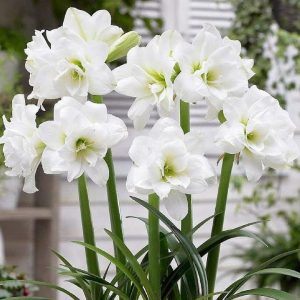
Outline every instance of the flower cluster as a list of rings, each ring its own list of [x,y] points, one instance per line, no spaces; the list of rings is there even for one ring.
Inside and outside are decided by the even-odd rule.
[[[135,47],[129,51],[126,64],[114,70],[117,81],[116,92],[137,98],[128,112],[128,117],[134,121],[135,127],[140,128],[144,127],[155,105],[161,117],[169,116],[176,106],[176,102],[180,100],[192,103],[206,99],[209,108],[208,117],[216,117],[226,99],[230,96],[241,96],[248,88],[248,79],[254,75],[252,69],[253,61],[249,59],[242,59],[240,55],[241,51],[240,42],[231,40],[227,37],[223,38],[214,26],[206,24],[191,43],[187,43],[177,31],[166,31],[160,36],[154,37],[146,47]]]
[[[56,99],[65,96],[71,96],[79,100],[84,101],[89,93],[95,95],[104,95],[112,91],[115,86],[115,82],[112,72],[105,62],[109,54],[110,48],[121,36],[123,33],[122,29],[116,26],[112,26],[110,14],[106,10],[98,11],[91,16],[86,12],[73,8],[69,8],[66,13],[62,27],[46,32],[47,41],[45,38],[42,31],[36,31],[35,35],[25,51],[27,55],[26,68],[30,74],[29,84],[34,88],[29,98],[34,98],[42,100],[47,99]]]
[[[241,57],[241,46],[239,42],[222,37],[213,25],[205,25],[191,43],[186,42],[178,31],[170,30],[154,37],[146,46],[139,47],[139,36],[134,32],[124,33],[119,27],[111,25],[111,18],[107,11],[98,11],[92,15],[71,7],[66,13],[62,27],[46,32],[38,30],[25,51],[27,55],[26,68],[30,74],[30,84],[33,89],[29,97],[41,100],[62,98],[54,105],[54,119],[43,123],[38,128],[35,121],[39,106],[25,104],[24,95],[17,95],[13,100],[13,113],[10,123],[4,117],[5,131],[0,141],[4,146],[8,175],[25,177],[24,191],[35,192],[34,173],[41,161],[45,174],[67,174],[68,180],[72,181],[85,173],[98,185],[105,185],[109,176],[109,170],[104,159],[108,149],[127,137],[127,129],[123,121],[107,113],[106,105],[88,101],[88,95],[103,95],[113,91],[136,98],[127,113],[136,128],[144,128],[154,107],[162,118],[154,125],[148,136],[139,136],[134,140],[129,152],[133,165],[128,176],[127,188],[130,193],[142,195],[157,194],[175,219],[182,219],[187,211],[186,194],[201,193],[215,177],[214,171],[204,156],[202,134],[192,131],[185,134],[175,119],[171,119],[180,100],[190,103],[206,100],[209,118],[219,118],[222,122],[215,138],[216,145],[225,153],[238,154],[249,180],[259,180],[265,168],[281,169],[291,164],[298,156],[298,149],[294,141],[295,127],[288,115],[270,95],[254,86],[250,88],[248,81],[253,75],[253,61]],[[106,64],[127,54],[127,62],[112,71]]]
[[[134,139],[128,154],[134,163],[129,173],[127,181],[127,188],[130,193],[147,195],[155,193],[162,199],[170,215],[175,219],[180,220],[184,218],[188,210],[188,206],[185,194],[196,194],[202,192],[214,178],[215,174],[208,161],[203,155],[203,137],[201,133],[197,132],[191,132],[184,134],[178,123],[174,120],[169,118],[161,118],[153,127],[150,131],[148,136],[140,136]]]

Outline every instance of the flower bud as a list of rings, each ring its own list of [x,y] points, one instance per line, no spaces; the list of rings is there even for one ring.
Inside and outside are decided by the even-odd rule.
[[[126,33],[123,35],[111,45],[109,53],[106,62],[111,62],[116,60],[126,55],[130,49],[140,44],[141,38],[137,32],[133,31]]]

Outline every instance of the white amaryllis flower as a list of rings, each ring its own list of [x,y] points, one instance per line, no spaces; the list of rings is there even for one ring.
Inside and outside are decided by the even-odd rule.
[[[72,7],[67,10],[63,23],[63,28],[68,30],[77,35],[82,39],[86,41],[100,41],[105,43],[110,46],[123,34],[123,30],[119,27],[111,24],[111,16],[107,10],[100,10],[96,11],[93,15],[91,15],[84,11]]]
[[[109,48],[104,42],[98,41],[85,41],[71,32],[61,29],[57,29],[46,33],[50,46],[43,36],[43,32],[37,31],[31,42],[27,46],[25,53],[27,54],[26,67],[30,74],[29,84],[34,88],[29,98],[36,98],[40,100],[49,99],[54,99],[69,95],[81,101],[85,101],[87,97],[88,93],[95,95],[103,95],[112,91],[115,85],[113,74],[105,62],[108,55]],[[62,35],[57,33],[62,31]]]
[[[182,41],[180,34],[173,31],[167,31],[161,36],[157,36],[145,47],[134,47],[128,52],[127,59],[127,63],[115,69],[114,73],[117,80],[116,92],[136,98],[128,113],[129,118],[133,120],[135,128],[143,128],[149,119],[151,112],[156,105],[159,115],[162,117],[168,116],[175,107],[175,95],[173,91],[173,86],[172,79],[174,72],[174,67],[176,63],[173,57],[173,49],[178,42]]]
[[[35,185],[35,174],[41,159],[42,154],[45,146],[38,135],[38,130],[36,124],[36,114],[39,108],[35,105],[26,105],[24,95],[19,94],[14,97],[12,101],[12,116],[9,122],[4,115],[3,120],[5,127],[4,134],[0,139],[0,143],[4,144],[3,149],[5,160],[5,165],[10,169],[5,173],[9,176],[17,176],[24,177],[25,180],[23,190],[28,193],[32,193],[38,190]]]
[[[241,153],[241,160],[247,176],[249,180],[258,180],[262,175],[263,171],[267,166],[276,169],[281,169],[291,164],[299,155],[298,148],[294,140],[295,125],[292,122],[287,112],[280,107],[277,100],[272,97],[267,93],[253,86],[249,90],[242,98],[232,98],[226,101],[223,106],[223,113],[226,120],[220,127],[219,131],[216,137],[216,143],[224,152],[234,154]]]
[[[203,155],[202,135],[198,132],[184,134],[181,128],[175,120],[168,118],[163,118],[158,121],[151,130],[148,136],[140,136],[134,139],[129,151],[129,155],[134,164],[129,173],[127,180],[127,188],[129,193],[139,195],[148,195],[152,193],[156,193],[164,203],[170,215],[175,219],[180,220],[184,218],[188,210],[188,206],[185,194],[193,194],[202,192],[208,185],[209,181],[214,178],[214,172],[208,161]]]
[[[101,186],[106,184],[109,174],[108,168],[104,160],[107,150],[108,149],[127,137],[127,128],[122,120],[112,115],[108,114],[105,104],[97,104],[89,101],[83,104],[70,97],[65,97],[54,106],[54,120],[42,123],[39,127],[39,134],[46,146],[42,160],[42,165],[45,173],[50,174],[67,173],[68,182],[81,176],[85,172],[96,184]]]
[[[248,89],[248,79],[254,74],[251,70],[253,64],[252,60],[241,58],[241,46],[239,41],[233,41],[226,37],[222,38],[219,32],[213,25],[205,24],[203,28],[196,36],[191,44],[183,43],[174,49],[174,56],[178,63],[181,72],[176,78],[174,84],[176,94],[181,99],[188,102],[196,102],[206,98],[209,110],[208,117],[212,118],[216,117],[218,112],[222,109],[223,102],[230,96],[240,96]]]

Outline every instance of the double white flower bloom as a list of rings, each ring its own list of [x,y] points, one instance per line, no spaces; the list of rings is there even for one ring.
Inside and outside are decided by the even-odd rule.
[[[54,106],[54,120],[45,122],[41,124],[39,130],[40,136],[46,146],[43,156],[42,164],[45,173],[52,174],[67,173],[68,182],[81,176],[84,173],[94,181],[98,185],[102,186],[106,184],[109,175],[108,168],[104,160],[107,150],[127,137],[127,128],[122,120],[107,113],[106,105],[102,104],[98,104],[87,101],[84,105],[70,97],[65,97]]]
[[[36,98],[40,100],[49,99],[56,99],[65,96],[71,96],[81,101],[85,101],[88,93],[95,95],[104,95],[112,91],[115,86],[115,82],[112,72],[105,63],[109,53],[110,48],[120,37],[123,32],[119,27],[111,25],[111,19],[109,13],[103,10],[97,12],[91,16],[87,13],[73,8],[69,8],[66,14],[64,22],[62,27],[46,32],[47,42],[43,35],[43,31],[37,31],[32,41],[28,45],[25,51],[27,55],[26,68],[30,74],[30,85],[34,88],[29,98]]]
[[[271,96],[255,87],[248,89],[248,81],[252,74],[252,60],[242,59],[240,43],[221,36],[215,27],[208,25],[204,26],[192,43],[186,43],[177,31],[168,31],[152,39],[146,47],[134,47],[128,52],[127,63],[111,72],[106,63],[122,56],[134,45],[139,44],[139,36],[133,32],[124,35],[120,27],[112,26],[108,11],[99,11],[92,15],[71,7],[67,12],[62,27],[48,32],[37,31],[25,51],[27,55],[26,68],[30,73],[30,85],[34,88],[30,96],[40,100],[62,98],[54,107],[54,120],[42,123],[37,129],[36,121],[37,105],[26,105],[23,94],[15,96],[12,103],[13,112],[10,122],[4,117],[5,131],[0,141],[4,145],[5,163],[10,169],[6,174],[25,177],[24,192],[35,192],[35,173],[41,161],[45,174],[67,174],[69,182],[85,173],[98,185],[105,185],[110,174],[104,158],[107,150],[127,137],[127,129],[123,121],[107,113],[106,105],[86,101],[88,94],[103,95],[113,91],[136,98],[128,113],[136,128],[143,128],[149,119],[151,111],[156,107],[161,118],[154,126],[148,136],[140,136],[135,139],[129,151],[133,164],[127,179],[127,189],[131,194],[146,195],[156,193],[163,201],[171,216],[178,220],[183,219],[188,209],[186,194],[201,193],[216,176],[203,153],[203,136],[197,132],[184,133],[176,121],[166,117],[174,111],[179,100],[194,103],[206,99],[209,108],[208,115],[215,118],[221,110],[225,118],[216,137],[216,144],[226,153],[239,154],[248,178],[252,180],[258,180],[266,167],[280,169],[290,164],[298,155],[298,149],[294,141],[295,127],[288,115]]]
[[[146,47],[135,47],[130,50],[127,56],[127,63],[114,70],[114,73],[118,82],[117,84],[116,91],[122,94],[136,98],[128,113],[129,118],[133,120],[136,128],[143,128],[149,119],[151,111],[156,106],[161,117],[168,116],[175,106],[175,97],[172,79],[174,72],[175,61],[171,55],[175,46],[183,40],[180,34],[175,31],[167,31],[160,36],[156,36]]]
[[[191,43],[181,43],[175,50],[174,56],[175,56],[181,71],[177,77],[174,83],[175,92],[180,99],[192,103],[206,99],[208,106],[208,118],[215,118],[222,107],[228,96],[241,96],[248,88],[248,79],[254,75],[251,69],[253,65],[253,61],[248,59],[242,59],[240,55],[241,53],[241,45],[239,41],[233,41],[226,37],[222,38],[218,30],[213,25],[205,24],[201,31],[197,35]]]
[[[23,190],[28,193],[32,193],[38,190],[35,185],[35,174],[41,159],[43,151],[45,146],[39,136],[36,121],[36,114],[39,108],[35,105],[26,105],[24,95],[19,94],[14,97],[12,101],[12,116],[9,122],[4,115],[3,120],[5,127],[4,135],[0,139],[0,143],[4,144],[3,149],[5,157],[5,165],[10,169],[5,173],[9,176],[15,176],[24,177],[25,179]]]
[[[215,118],[222,107],[224,101],[230,96],[241,96],[248,88],[248,79],[254,75],[251,69],[254,61],[241,58],[241,46],[239,42],[231,40],[227,37],[223,38],[214,26],[206,24],[195,38],[192,43],[186,43],[179,33],[175,31],[167,31],[151,40],[146,47],[135,47],[128,53],[127,63],[114,71],[117,81],[116,91],[122,94],[136,98],[128,113],[129,118],[133,120],[136,128],[144,127],[149,118],[151,112],[156,105],[160,117],[169,116],[176,106],[176,102],[181,100],[192,103],[206,99],[209,110],[207,115],[211,118]]]
[[[214,172],[207,160],[203,155],[203,140],[202,135],[198,132],[192,132],[185,134],[175,120],[168,118],[163,118],[158,121],[151,130],[148,136],[140,136],[135,138],[129,151],[129,155],[134,163],[129,173],[127,181],[127,189],[131,194],[146,195],[156,193],[164,203],[170,215],[175,219],[180,220],[184,218],[188,210],[188,206],[185,194],[193,194],[202,192],[207,187],[209,182],[214,178]]]
[[[265,167],[270,167],[276,169],[281,169],[291,164],[299,155],[297,146],[294,140],[294,133],[296,128],[290,119],[288,113],[279,106],[278,101],[265,92],[253,85],[243,97],[228,99],[223,106],[223,113],[226,120],[220,127],[216,139],[216,144],[225,152],[233,154],[241,153],[241,160],[247,176],[249,180],[257,180],[261,177]]]

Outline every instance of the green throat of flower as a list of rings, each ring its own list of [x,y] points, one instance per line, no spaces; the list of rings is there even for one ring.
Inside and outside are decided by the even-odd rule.
[[[82,79],[83,77],[83,76],[79,70],[77,69],[79,68],[84,74],[85,70],[85,69],[80,60],[76,59],[72,59],[71,61],[70,59],[70,63],[76,66],[77,68],[74,68],[71,72],[71,76],[73,80],[77,81]]]
[[[85,138],[82,137],[76,140],[75,146],[77,157],[81,157],[85,155],[90,151],[93,150],[93,142],[88,140],[89,139]]]
[[[166,160],[163,170],[163,172],[162,177],[163,181],[168,181],[166,180],[170,177],[172,177],[176,176],[176,172],[175,168],[173,164]]]
[[[207,85],[212,85],[210,86],[214,85],[218,77],[217,73],[216,72],[216,71],[211,70],[206,73],[204,73],[201,75],[202,79]]]
[[[161,72],[159,72],[155,70],[150,69],[148,70],[147,71],[147,72],[151,77],[153,80],[154,81],[150,83],[156,83],[162,86],[162,87],[166,87],[167,85],[164,74]]]

